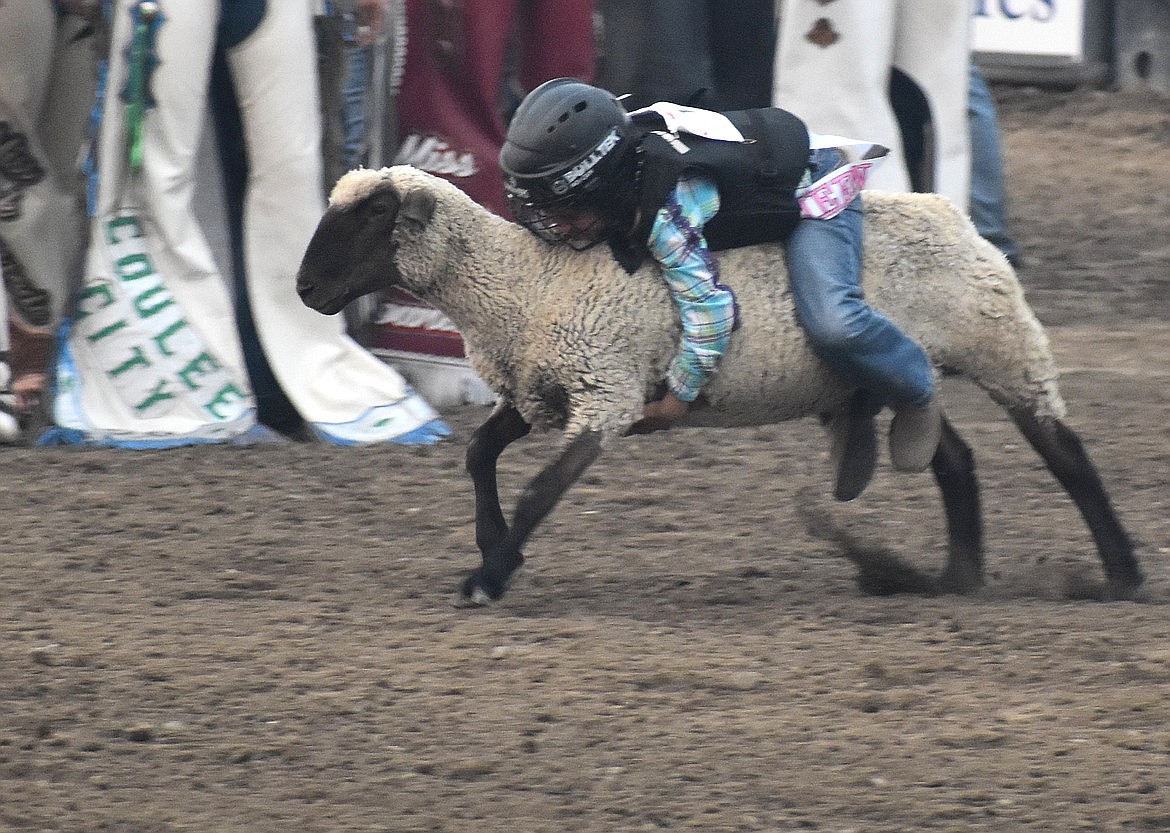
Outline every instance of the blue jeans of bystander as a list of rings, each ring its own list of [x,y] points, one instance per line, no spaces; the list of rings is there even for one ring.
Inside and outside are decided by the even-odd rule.
[[[968,107],[972,169],[971,173],[970,216],[980,235],[991,242],[1013,261],[1019,256],[1017,245],[1008,233],[1002,150],[994,100],[991,96],[988,86],[977,65],[972,61],[970,68]]]
[[[370,93],[369,82],[372,60],[371,47],[362,47],[349,42],[345,49],[346,58],[345,75],[342,98],[343,155],[347,171],[365,165],[367,154],[367,100]]]

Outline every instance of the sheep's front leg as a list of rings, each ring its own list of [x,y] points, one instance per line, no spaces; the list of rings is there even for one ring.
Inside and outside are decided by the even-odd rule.
[[[529,433],[532,426],[523,419],[513,405],[501,404],[484,423],[473,434],[466,452],[466,468],[473,481],[475,493],[476,543],[481,552],[485,553],[500,543],[509,530],[500,505],[497,482],[497,464],[499,456],[509,444]]]
[[[510,578],[524,561],[520,549],[537,526],[549,513],[567,490],[599,455],[602,447],[602,431],[585,431],[570,439],[557,457],[530,481],[518,499],[511,529],[506,529],[502,539],[484,549],[482,566],[464,580],[455,600],[457,606],[484,605],[501,598]]]

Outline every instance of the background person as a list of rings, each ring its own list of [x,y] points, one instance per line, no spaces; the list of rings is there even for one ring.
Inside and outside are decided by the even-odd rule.
[[[772,80],[775,45],[774,0],[601,0],[602,40],[598,84],[622,98],[630,110],[661,101],[695,105],[714,110],[734,110],[770,106],[772,95]]]
[[[148,80],[152,100],[141,122],[141,168],[125,170],[121,90],[129,75],[125,57],[144,8],[135,0],[119,0],[114,9],[113,39],[99,167],[106,186],[104,210],[117,202],[116,187],[124,187],[125,203],[138,206],[149,223],[152,261],[191,327],[213,348],[226,371],[248,380],[258,421],[288,436],[346,444],[377,442],[434,442],[448,430],[427,403],[407,388],[396,372],[344,335],[339,320],[320,316],[305,308],[294,291],[300,257],[323,211],[321,137],[312,5],[309,1],[267,2],[260,0],[188,0],[161,3],[153,41],[157,59]],[[221,160],[234,280],[229,294],[192,208],[195,160],[209,103],[213,114]]]
[[[8,298],[0,326],[5,328],[10,376],[6,381],[12,410],[30,438],[46,425],[55,333],[78,282],[85,248],[83,190],[77,163],[96,86],[99,11],[97,4],[76,0],[54,4],[43,0],[0,0],[0,265]]]
[[[913,191],[913,181],[906,162],[901,128],[890,99],[891,71],[897,68],[922,91],[932,124],[933,148],[928,181],[930,189],[951,199],[962,210],[966,210],[970,193],[970,136],[967,111],[970,51],[970,8],[966,0],[837,0],[829,5],[812,0],[781,0],[775,64],[773,105],[795,111],[825,132],[845,136],[864,135],[890,148],[890,157],[874,174],[868,187],[894,191]]]

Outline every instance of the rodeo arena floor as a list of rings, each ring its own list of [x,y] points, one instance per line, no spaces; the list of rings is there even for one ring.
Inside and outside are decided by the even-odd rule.
[[[677,431],[630,439],[588,471],[529,542],[524,573],[497,606],[456,610],[449,601],[461,577],[478,562],[464,446],[489,408],[472,404],[443,409],[454,436],[437,446],[350,448],[311,444],[146,451],[6,448],[0,507],[6,542],[0,565],[0,830],[107,831],[794,831],[1170,831],[1170,108],[1166,99],[1118,92],[997,87],[1014,231],[1025,255],[1020,278],[1054,345],[1070,415],[1134,540],[1147,579],[1134,601],[1101,601],[1102,570],[1089,531],[1067,496],[1001,410],[966,383],[944,382],[947,413],[975,452],[986,518],[986,587],[972,596],[880,592],[882,569],[935,577],[944,565],[946,536],[932,477],[894,473],[883,459],[871,489],[851,504],[831,500],[825,433],[814,420],[753,429]],[[520,440],[500,460],[504,506],[550,456],[555,434]]]

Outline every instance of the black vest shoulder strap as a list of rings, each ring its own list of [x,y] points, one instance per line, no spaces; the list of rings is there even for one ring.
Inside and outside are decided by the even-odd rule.
[[[787,239],[800,217],[794,194],[809,161],[809,141],[806,127],[797,117],[777,107],[724,113],[746,138],[744,142],[716,141],[686,134],[673,135],[651,121],[639,124],[646,129],[640,141],[642,160],[638,220],[623,253],[628,261],[630,246],[645,254],[646,242],[658,212],[682,175],[694,172],[712,179],[720,191],[720,210],[704,227],[704,235],[713,250]]]

